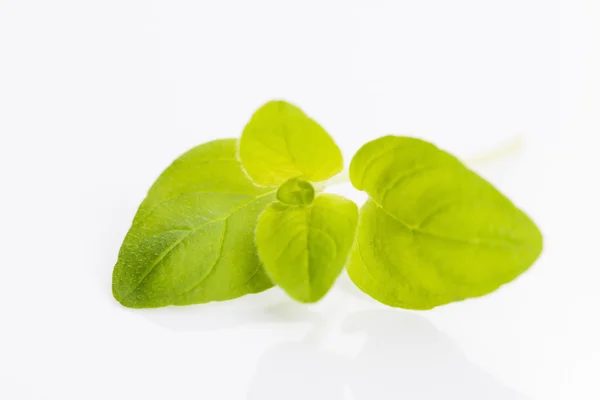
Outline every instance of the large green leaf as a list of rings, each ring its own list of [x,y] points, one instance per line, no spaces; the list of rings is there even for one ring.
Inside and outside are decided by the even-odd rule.
[[[333,194],[318,194],[311,204],[299,206],[277,202],[269,205],[259,219],[256,232],[256,240],[258,252],[267,272],[274,282],[296,300],[307,303],[318,301],[327,293],[346,264],[354,238],[358,215],[357,206],[351,201]]]
[[[121,248],[118,260],[113,272],[113,295],[123,305],[136,308],[191,304],[230,299],[268,289],[272,284],[260,264],[253,241],[253,234],[258,216],[275,197],[275,190],[256,187],[246,176],[236,158],[236,140],[228,139],[211,142],[194,148],[175,161],[157,180],[142,203]]]
[[[284,101],[271,101],[257,110],[243,131],[240,141],[240,158],[244,168],[255,183],[265,186],[279,186],[290,178],[299,177],[309,181],[318,182],[326,180],[339,173],[343,168],[343,161],[341,152],[327,132],[316,122],[305,114],[297,107]]]
[[[377,300],[392,306],[414,309],[428,309],[447,303],[486,294],[517,277],[531,266],[542,251],[542,235],[534,223],[508,199],[489,183],[461,163],[458,159],[427,142],[407,137],[386,136],[366,144],[355,156],[350,167],[351,181],[356,188],[367,192],[370,197],[360,212],[358,232],[348,268],[349,275],[358,287]]]

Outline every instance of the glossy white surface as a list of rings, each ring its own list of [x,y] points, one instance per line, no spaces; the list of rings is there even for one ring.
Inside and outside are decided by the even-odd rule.
[[[597,0],[403,1],[158,1],[106,0],[101,2],[0,0],[0,241],[2,251],[0,301],[0,398],[5,399],[379,399],[578,399],[599,399],[600,338],[599,173],[598,145],[600,98],[600,5]],[[192,146],[218,137],[236,137],[254,109],[266,100],[281,97],[294,101],[321,122],[337,140],[348,162],[362,143],[388,133],[421,136],[468,160],[521,138],[524,145],[508,155],[471,164],[536,219],[545,235],[545,254],[526,275],[490,296],[420,313],[387,308],[362,295],[344,275],[329,295],[317,305],[303,306],[292,302],[277,289],[225,303],[153,310],[127,310],[113,300],[110,288],[111,272],[121,243],[135,211],[151,183],[172,160]],[[331,189],[359,201],[365,198],[346,184]]]

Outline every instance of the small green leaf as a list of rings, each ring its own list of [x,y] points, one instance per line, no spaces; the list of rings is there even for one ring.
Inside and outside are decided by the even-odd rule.
[[[343,168],[343,160],[341,152],[329,134],[316,122],[303,113],[300,109],[293,105],[283,101],[271,101],[257,110],[243,131],[240,142],[239,154],[243,167],[254,182],[259,185],[266,186],[279,186],[290,178],[299,177],[309,181],[316,182],[324,181],[338,174]]]
[[[349,275],[359,288],[380,302],[393,306],[414,309],[428,309],[451,302],[484,295],[513,280],[531,266],[542,252],[542,235],[534,223],[508,199],[489,183],[461,163],[458,159],[429,143],[414,138],[387,136],[366,144],[355,156],[350,166],[350,178],[355,187],[368,193],[370,198],[361,209],[357,237],[348,268]]]
[[[256,241],[258,252],[267,272],[274,282],[296,300],[307,303],[318,301],[327,293],[345,266],[354,238],[358,215],[357,206],[351,201],[333,194],[318,194],[310,205],[297,207],[278,202],[269,205],[259,219],[256,232]]]
[[[191,304],[230,299],[268,289],[273,286],[260,264],[253,241],[253,234],[258,216],[275,197],[275,190],[256,187],[246,176],[236,158],[236,140],[228,139],[211,142],[194,148],[175,161],[157,180],[142,203],[121,248],[118,260],[113,272],[113,293],[115,298],[125,306],[138,308]]]
[[[309,182],[296,178],[292,178],[286,182],[277,190],[277,199],[283,203],[291,205],[306,205],[311,203],[315,196],[315,189]]]

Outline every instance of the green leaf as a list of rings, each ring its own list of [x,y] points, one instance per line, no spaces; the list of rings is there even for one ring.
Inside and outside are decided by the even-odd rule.
[[[368,193],[370,197],[360,211],[359,226],[348,269],[351,278],[360,289],[380,302],[393,306],[414,309],[428,309],[451,302],[484,295],[511,281],[529,268],[542,252],[542,235],[534,223],[508,199],[489,183],[465,166],[453,156],[422,140],[405,137],[386,136],[364,145],[354,157],[350,169],[351,182],[355,187]]]
[[[275,197],[275,190],[256,187],[246,176],[236,158],[236,141],[228,138],[201,145],[184,154],[165,170],[152,187],[139,209],[121,248],[118,260],[113,272],[113,293],[115,298],[125,306],[138,308],[201,303],[231,299],[250,293],[257,293],[273,286],[261,266],[253,241],[253,234],[258,216]]]
[[[240,142],[239,155],[244,168],[253,181],[258,185],[267,186],[279,186],[290,178],[299,177],[309,181],[318,182],[326,180],[338,174],[343,168],[343,160],[341,152],[333,140],[324,129],[295,106],[283,101],[271,101],[257,110],[243,131]]]
[[[256,241],[258,252],[267,272],[274,282],[296,300],[307,303],[318,301],[327,293],[346,264],[354,238],[358,215],[357,206],[351,201],[333,194],[318,194],[310,205],[302,206],[295,206],[277,202],[269,205],[259,219],[256,232]]]

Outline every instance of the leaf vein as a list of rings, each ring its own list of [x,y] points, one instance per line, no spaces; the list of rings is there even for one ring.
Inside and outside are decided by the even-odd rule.
[[[527,243],[522,243],[509,240],[505,240],[501,241],[489,238],[481,238],[469,239],[452,237],[432,232],[424,231],[416,227],[411,226],[391,213],[373,199],[371,198],[374,204],[390,217],[402,225],[412,233],[448,241],[465,244],[476,245],[482,245],[486,244],[496,246],[506,246],[507,244],[520,245],[527,245]]]
[[[275,192],[274,190],[256,197],[252,200],[243,204],[236,208],[226,215],[209,221],[190,230],[167,249],[167,251],[162,253],[158,260],[155,261],[140,281],[125,297],[127,297],[137,290],[149,277],[156,268],[183,240],[192,236],[198,232],[204,227],[214,223],[226,220],[234,214],[264,197]]]

